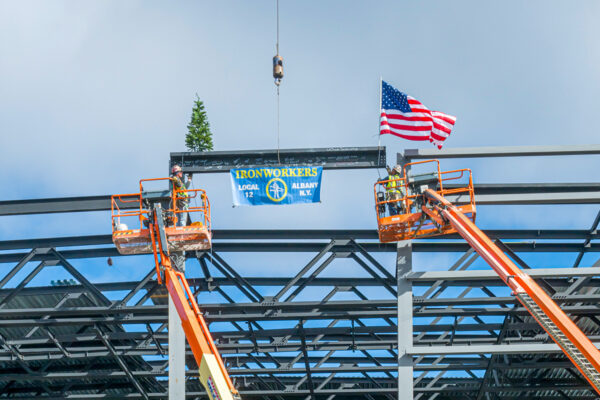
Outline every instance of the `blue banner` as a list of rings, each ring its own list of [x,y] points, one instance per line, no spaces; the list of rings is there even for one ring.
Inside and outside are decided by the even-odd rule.
[[[231,180],[234,206],[251,205],[270,205],[320,202],[320,190],[322,167],[309,167],[295,166],[293,167],[262,167],[231,170]]]

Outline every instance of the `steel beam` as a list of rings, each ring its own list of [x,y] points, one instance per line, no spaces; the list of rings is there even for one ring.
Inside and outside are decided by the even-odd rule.
[[[375,168],[386,168],[386,147],[339,147],[333,148],[295,149],[240,151],[185,152],[170,153],[169,169],[176,164],[180,165],[185,173],[205,173],[228,172],[232,169],[239,168],[289,166],[321,166],[325,169],[352,169]]]
[[[413,308],[412,287],[411,282],[406,278],[412,273],[412,241],[402,241],[397,244],[396,276],[397,278],[397,309],[398,343],[398,399],[413,399],[413,361],[412,356],[409,352],[413,345]]]
[[[468,271],[422,271],[412,272],[408,278],[410,281],[437,281],[441,280],[446,281],[459,280],[463,281],[470,280],[476,281],[485,280],[494,280],[499,279],[497,273],[491,270],[470,270]],[[600,267],[592,268],[541,268],[524,270],[523,272],[535,278],[554,278],[561,277],[568,278],[586,276],[596,276],[600,275]]]
[[[213,251],[221,253],[231,252],[254,253],[266,252],[279,253],[298,253],[311,252],[318,253],[323,247],[323,243],[316,242],[216,242],[213,245]],[[511,242],[507,243],[514,252],[556,253],[578,253],[581,249],[581,244],[570,242],[541,242],[531,241],[529,242]],[[413,247],[414,252],[436,253],[445,252],[466,252],[470,246],[464,242],[442,241],[428,241],[426,242],[414,242]],[[122,256],[115,247],[68,250],[60,251],[66,259],[102,258]],[[393,243],[360,242],[359,245],[370,253],[393,252],[397,251]],[[0,258],[0,264],[17,262],[27,255],[24,253],[1,253]],[[339,244],[332,247],[332,252],[340,254],[347,254],[358,251],[352,244]],[[586,253],[593,253],[600,252],[600,243],[589,243],[586,249]],[[52,255],[35,255],[33,261],[53,260]],[[189,252],[185,255],[189,258],[196,258],[195,254]]]
[[[337,239],[358,240],[362,239],[375,240],[379,238],[376,230],[347,229],[343,230],[294,230],[290,229],[270,230],[227,230],[215,229],[213,233],[213,240],[219,241],[236,240],[267,240],[272,239],[292,241],[296,240]],[[493,229],[484,231],[489,237],[501,239],[520,239],[543,240],[549,239],[558,240],[595,240],[600,239],[600,234],[597,230],[553,229],[518,229],[514,230]],[[48,238],[42,238],[0,241],[0,250],[7,250],[57,247],[92,246],[112,244],[112,238],[111,234],[101,235],[79,236]],[[451,234],[440,237],[444,239],[457,239],[461,237],[457,234]]]
[[[409,354],[416,355],[464,355],[471,354],[475,355],[480,354],[536,354],[540,353],[543,354],[558,353],[563,352],[556,343],[540,343],[518,344],[509,343],[511,344],[472,345],[438,346],[415,346],[409,350]],[[592,343],[598,348],[600,348],[600,341]]]
[[[104,336],[104,334],[97,325],[95,328],[98,334],[98,336],[120,367],[125,373],[129,380],[139,393],[145,400],[149,399],[148,395],[144,389],[134,376],[126,362],[118,355],[113,346]]]
[[[0,201],[0,216],[36,214],[59,213],[77,212],[106,211],[111,209],[111,195],[103,195],[101,196],[86,196],[59,198],[31,199],[25,200],[18,200]],[[140,206],[133,203],[119,203],[119,209],[133,209]]]
[[[168,340],[169,344],[168,349],[169,364],[168,380],[169,382],[168,387],[169,399],[174,400],[184,399],[186,394],[185,379],[185,372],[186,368],[185,361],[185,357],[186,339],[181,320],[174,303],[169,295],[168,304]]]
[[[444,150],[424,149],[405,149],[403,156],[407,160],[430,159],[463,158],[502,157],[544,156],[588,155],[600,154],[600,145],[596,144],[590,145],[572,145],[550,146],[529,146],[483,147],[449,148]]]
[[[475,203],[478,205],[542,205],[575,204],[600,204],[600,190],[581,192],[545,193],[506,194],[486,195],[475,194]],[[464,204],[469,203],[470,199],[465,195],[449,195],[444,197],[453,204]]]
[[[314,287],[378,287],[382,284],[373,278],[339,277],[317,277],[309,281],[305,278],[300,279],[296,284]],[[22,291],[23,295],[36,296],[63,294],[77,295],[82,293],[82,287],[78,285],[58,287],[25,287]],[[213,277],[209,283],[203,278],[190,278],[188,282],[199,290],[211,291],[218,287],[227,288],[236,285],[231,279],[220,277]],[[244,279],[253,287],[268,287],[285,285],[291,279],[288,277],[248,277]],[[136,288],[139,282],[135,281],[128,282],[98,283],[94,285],[103,292],[130,291]],[[483,283],[469,275],[463,280],[459,276],[448,279],[446,286],[459,286],[482,287]],[[435,275],[412,275],[413,286],[419,286],[428,287],[435,282]],[[545,277],[553,286],[566,288],[571,285],[570,278],[566,277]],[[486,287],[505,286],[503,282],[487,272],[482,271]],[[600,279],[594,277],[587,282],[585,287],[595,288],[600,286]],[[150,281],[140,289],[147,290],[154,290],[158,287],[155,281]],[[10,294],[11,289],[0,289],[0,298]],[[396,285],[396,279],[385,281],[391,285]]]
[[[600,203],[600,184],[593,182],[591,183],[537,183],[515,184],[475,184],[475,200],[478,205],[500,205],[571,204],[595,204]],[[111,210],[110,195],[103,196],[92,196],[0,201],[0,216],[38,214],[103,211]],[[119,208],[123,210],[136,208],[136,203],[119,203]],[[464,201],[464,196],[446,196],[450,201],[460,203]]]

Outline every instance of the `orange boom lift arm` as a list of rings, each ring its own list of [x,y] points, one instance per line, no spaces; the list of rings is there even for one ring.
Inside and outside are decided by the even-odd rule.
[[[404,177],[397,180],[405,189],[403,198],[394,200],[404,204],[403,215],[385,217],[381,216],[381,205],[391,202],[377,195],[377,186],[385,184],[390,181],[384,181],[376,183],[376,201],[378,216],[380,239],[384,241],[402,240],[458,232],[513,291],[516,297],[561,349],[596,391],[600,395],[600,352],[580,329],[533,279],[514,264],[490,238],[474,224],[475,210],[472,181],[469,170],[449,171],[455,175],[469,171],[467,187],[450,189],[443,187],[444,173],[439,171],[439,162],[432,160],[438,163],[438,173],[417,175],[412,177],[406,175],[406,167],[417,163],[405,165]],[[454,205],[442,195],[447,193],[452,194],[461,193],[466,194],[469,204],[458,207]],[[399,218],[394,222],[395,217]]]
[[[211,400],[239,400],[240,397],[231,380],[215,345],[209,330],[183,272],[179,271],[172,263],[171,250],[179,253],[172,256],[182,257],[185,250],[207,249],[211,247],[210,216],[210,207],[204,191],[198,189],[168,192],[144,192],[142,185],[143,179],[140,183],[140,193],[113,196],[113,240],[121,254],[132,254],[153,253],[156,266],[158,283],[164,283],[181,319],[184,332],[199,368],[200,381],[205,388]],[[174,225],[179,218],[184,218],[186,212],[195,212],[202,217],[190,226],[164,226],[166,221]],[[203,205],[185,210],[178,209],[177,205],[178,201],[195,197],[198,193]],[[137,217],[140,222],[140,229],[128,229],[121,221],[121,217]],[[140,207],[134,211],[121,211],[118,204],[139,201]],[[167,204],[167,208],[163,210],[162,204]]]
[[[600,352],[580,329],[533,279],[519,268],[472,222],[467,218],[454,205],[431,189],[427,189],[424,194],[433,206],[434,210],[440,217],[449,222],[470,245],[492,268],[513,291],[520,303],[524,306],[562,350],[598,393],[600,394]]]

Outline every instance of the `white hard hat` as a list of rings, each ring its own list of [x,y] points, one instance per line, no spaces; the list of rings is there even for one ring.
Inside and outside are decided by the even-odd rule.
[[[402,172],[402,166],[398,164],[398,165],[395,166],[393,170],[399,172],[399,173]]]
[[[181,167],[178,165],[174,165],[172,168],[171,173],[174,174],[175,174],[182,171]]]

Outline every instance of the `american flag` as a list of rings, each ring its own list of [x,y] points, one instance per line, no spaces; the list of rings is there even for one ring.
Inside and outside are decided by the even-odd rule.
[[[380,125],[380,134],[390,134],[410,140],[421,141],[428,140],[441,149],[444,141],[449,136],[456,121],[456,117],[437,111],[431,111],[417,100],[396,89],[384,81],[382,81],[382,87]]]

